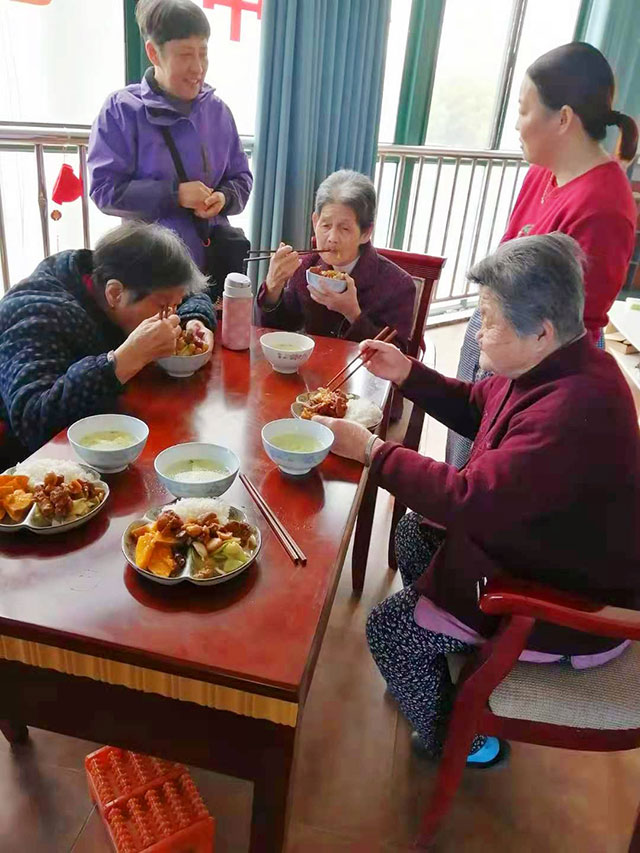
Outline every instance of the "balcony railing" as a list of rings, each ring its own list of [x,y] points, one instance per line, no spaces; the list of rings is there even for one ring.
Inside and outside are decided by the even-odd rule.
[[[63,246],[52,245],[52,227],[49,214],[50,200],[49,190],[62,163],[68,158],[76,163],[84,186],[88,186],[87,169],[87,149],[90,127],[82,125],[61,126],[45,124],[0,123],[0,267],[4,291],[30,271],[39,260],[62,248],[91,247],[93,233],[95,238],[114,225],[114,218],[102,215],[84,193],[81,198],[80,219],[76,206],[63,208],[63,222],[68,223],[65,230]],[[253,137],[240,137],[250,159],[253,151]],[[7,225],[10,215],[14,240],[9,239]],[[10,256],[22,255],[15,264],[10,265]],[[18,223],[15,218],[19,216],[23,220]],[[39,241],[41,250],[36,247]]]
[[[434,311],[471,304],[475,291],[468,286],[465,273],[473,262],[489,252],[499,241],[527,167],[519,153],[510,152],[382,145],[378,149],[375,180],[378,193],[378,214],[373,243],[448,257],[434,300]],[[87,186],[86,158],[89,127],[0,123],[0,265],[4,290],[29,272],[39,260],[64,247],[90,246],[94,239],[113,225],[113,218],[102,215],[84,194],[79,205],[63,207],[64,234],[60,230],[61,223],[51,224],[49,188],[63,161],[69,157]],[[241,137],[249,157],[253,152],[253,137]],[[7,234],[10,215],[11,237]]]
[[[381,145],[378,149],[375,178],[378,195],[378,212],[374,238],[374,244],[446,257],[447,261],[434,298],[432,311],[463,307],[478,293],[467,283],[466,272],[473,263],[490,252],[498,243],[504,231],[518,191],[528,167],[518,152]]]

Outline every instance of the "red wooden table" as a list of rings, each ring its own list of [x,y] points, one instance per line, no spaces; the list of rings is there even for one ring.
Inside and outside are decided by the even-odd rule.
[[[263,452],[259,431],[265,422],[289,415],[289,405],[301,391],[317,387],[334,375],[357,350],[353,343],[317,337],[315,353],[298,375],[284,376],[273,372],[261,354],[256,329],[250,354],[216,349],[209,365],[189,379],[171,379],[153,365],[132,381],[122,399],[121,409],[146,420],[151,430],[144,454],[128,471],[108,477],[112,495],[103,512],[80,529],[59,536],[39,537],[25,532],[0,538],[0,718],[8,739],[24,736],[27,724],[193,764],[254,781],[251,851],[281,850],[286,826],[286,805],[297,731],[364,485],[362,466],[330,454],[321,467],[302,480],[283,476]],[[156,479],[152,460],[165,447],[194,439],[227,445],[239,455],[243,467],[308,556],[307,566],[294,566],[238,481],[225,497],[251,511],[263,534],[263,547],[258,561],[234,581],[205,589],[186,584],[167,588],[140,577],[124,562],[120,539],[127,525],[151,506],[164,504],[171,499]],[[361,369],[348,388],[384,406],[389,386]],[[64,430],[36,455],[74,458]]]

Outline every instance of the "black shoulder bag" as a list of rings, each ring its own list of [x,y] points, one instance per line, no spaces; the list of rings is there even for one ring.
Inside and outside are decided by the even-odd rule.
[[[207,220],[192,214],[194,225],[206,251],[206,271],[213,280],[209,290],[213,303],[221,296],[226,276],[231,272],[244,272],[244,261],[249,254],[250,244],[242,229],[222,223],[211,226]],[[180,182],[184,183],[189,182],[183,163],[169,128],[165,126],[161,128],[162,135],[169,150]]]

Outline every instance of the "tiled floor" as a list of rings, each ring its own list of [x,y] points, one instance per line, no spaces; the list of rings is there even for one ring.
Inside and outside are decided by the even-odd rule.
[[[434,767],[414,758],[408,748],[408,727],[398,715],[367,652],[362,629],[369,609],[399,584],[379,559],[386,551],[389,499],[380,499],[365,591],[360,600],[352,598],[347,560],[305,711],[293,788],[292,816],[287,853],[372,853],[408,851],[417,828],[421,810],[434,779]],[[600,755],[515,745],[508,766],[485,772],[467,772],[451,814],[434,848],[439,853],[514,851],[521,853],[624,853],[640,794],[640,752]],[[90,803],[83,771],[83,757],[97,745],[33,729],[31,744],[11,750],[0,737],[0,853],[107,853],[110,849],[105,832]],[[218,819],[217,853],[240,853],[247,849],[251,791],[250,784],[194,769],[193,774],[209,808]],[[453,374],[463,327],[443,327],[430,332],[436,344],[439,369]],[[429,424],[428,452],[442,459],[446,431],[433,423]]]

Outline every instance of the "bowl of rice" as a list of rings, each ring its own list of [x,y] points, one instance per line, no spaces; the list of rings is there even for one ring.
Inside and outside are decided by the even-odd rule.
[[[86,417],[73,423],[67,430],[67,438],[77,456],[84,462],[102,473],[115,473],[123,471],[140,456],[144,449],[149,433],[148,425],[138,418],[120,414],[103,414]]]
[[[189,442],[171,446],[163,451],[155,458],[154,467],[159,480],[170,494],[178,498],[205,498],[218,497],[228,490],[236,478],[240,465],[240,461],[236,454],[226,447],[202,442]]]
[[[346,275],[336,270],[323,270],[319,267],[313,267],[306,270],[306,278],[308,288],[330,290],[340,294],[347,289]]]

